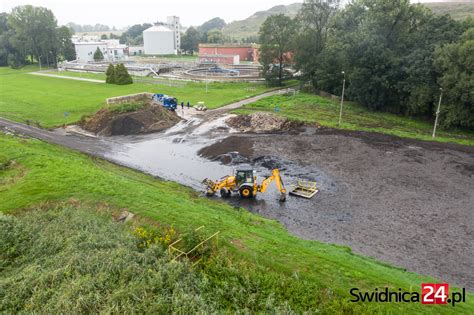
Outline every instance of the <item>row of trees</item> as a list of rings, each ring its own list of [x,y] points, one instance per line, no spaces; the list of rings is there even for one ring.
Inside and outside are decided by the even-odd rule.
[[[149,23],[145,23],[143,24],[137,24],[132,26],[122,33],[120,37],[120,43],[122,44],[137,45],[143,45],[143,31],[153,26]]]
[[[74,47],[71,41],[71,31],[65,26],[59,27],[53,13],[48,9],[29,5],[15,7],[10,14],[4,13],[0,13],[0,66],[8,65],[14,68],[19,68],[29,62],[37,62],[41,65],[56,65],[59,60],[72,60],[76,59]]]
[[[445,106],[443,124],[450,127],[474,128],[474,76],[474,20],[458,22],[447,16],[435,15],[423,5],[411,5],[409,0],[355,0],[341,9],[339,0],[306,0],[298,16],[294,19],[281,15],[270,16],[262,25],[260,35],[262,46],[261,59],[268,79],[279,84],[284,79],[285,67],[289,66],[300,72],[305,82],[310,82],[314,89],[340,95],[344,70],[346,77],[346,96],[371,109],[416,116],[430,116],[434,114],[441,87],[445,94]]]
[[[66,24],[67,27],[71,29],[75,32],[95,32],[112,31],[116,31],[115,27],[111,28],[109,26],[101,24],[89,25],[82,25],[70,22]]]
[[[204,23],[198,27],[189,27],[186,31],[182,36],[181,41],[181,46],[182,50],[186,52],[190,52],[197,51],[199,43],[223,43],[228,39],[223,35],[222,30],[226,25],[225,21],[223,19],[216,17]]]

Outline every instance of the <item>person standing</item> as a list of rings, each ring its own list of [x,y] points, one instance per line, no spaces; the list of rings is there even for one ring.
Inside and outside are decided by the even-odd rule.
[[[188,100],[187,105],[188,110],[190,107],[190,102]]]
[[[183,111],[184,109],[184,102],[181,102],[181,105]]]

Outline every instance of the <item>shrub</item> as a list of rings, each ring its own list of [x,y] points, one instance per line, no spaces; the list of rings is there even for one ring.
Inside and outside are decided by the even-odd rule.
[[[3,170],[4,170],[10,165],[11,161],[7,156],[0,154],[0,171]]]
[[[205,299],[200,290],[207,291],[211,288],[199,273],[192,270],[186,262],[170,262],[161,246],[151,246],[141,249],[136,247],[136,238],[129,233],[129,226],[113,222],[109,215],[66,205],[48,209],[37,209],[23,213],[19,218],[0,214],[0,313],[128,313],[132,312],[161,314],[168,313],[197,312],[212,313],[216,311],[216,302],[210,299]]]
[[[133,82],[132,78],[128,72],[126,68],[123,64],[118,64],[115,68],[115,83],[119,85],[123,85],[132,84]]]
[[[93,56],[94,61],[100,61],[104,60],[104,57],[102,52],[98,46]]]
[[[106,83],[111,84],[112,84],[116,83],[115,74],[115,68],[113,64],[109,64],[109,65],[106,71]]]

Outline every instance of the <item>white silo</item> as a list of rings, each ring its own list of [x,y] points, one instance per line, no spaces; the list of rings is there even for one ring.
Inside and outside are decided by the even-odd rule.
[[[175,45],[174,30],[171,29],[162,25],[156,25],[143,31],[144,51],[146,55],[159,55],[176,54]]]

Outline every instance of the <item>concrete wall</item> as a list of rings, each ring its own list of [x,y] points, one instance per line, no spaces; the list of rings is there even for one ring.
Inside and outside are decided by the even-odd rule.
[[[175,44],[174,32],[170,30],[167,31],[164,30],[160,31],[144,31],[143,33],[144,47],[144,51],[146,55],[162,55],[177,54],[177,52],[174,48]]]

